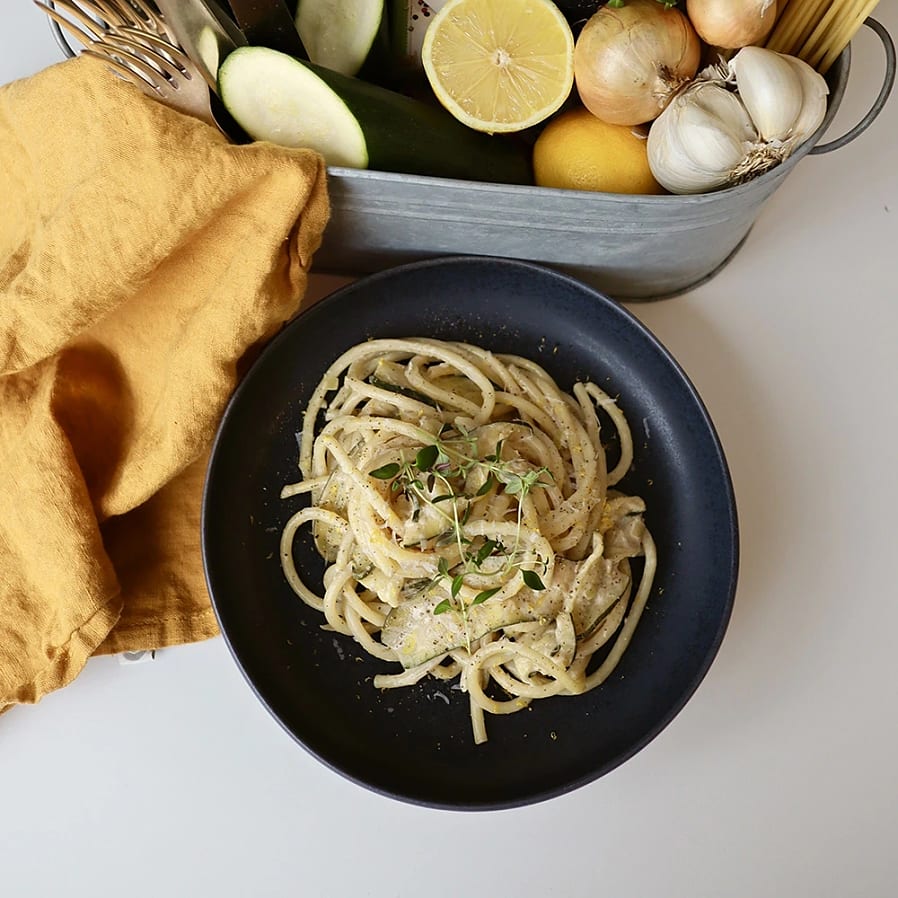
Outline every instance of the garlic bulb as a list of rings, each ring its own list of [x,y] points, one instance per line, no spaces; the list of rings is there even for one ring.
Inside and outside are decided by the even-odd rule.
[[[647,146],[649,165],[656,180],[674,194],[693,194],[742,183],[783,161],[818,129],[825,116],[828,89],[823,78],[802,60],[757,47],[742,48],[728,64],[707,68],[672,101],[651,126]]]
[[[686,13],[700,37],[709,45],[725,49],[737,49],[762,42],[773,28],[777,14],[777,0],[687,0]]]
[[[694,84],[679,94],[653,124],[649,132],[647,147],[650,166],[655,177],[667,190],[679,194],[701,193],[727,184],[758,141],[758,136],[746,109],[737,95],[721,84],[711,80],[696,80]]]

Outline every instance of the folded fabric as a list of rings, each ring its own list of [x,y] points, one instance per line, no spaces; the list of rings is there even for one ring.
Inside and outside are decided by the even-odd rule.
[[[92,654],[147,649],[202,639],[218,632],[203,580],[199,530],[201,491],[206,456],[218,421],[233,388],[258,349],[296,312],[304,295],[308,271],[328,217],[325,167],[320,156],[310,151],[282,149],[269,144],[233,145],[209,126],[175,112],[109,73],[102,62],[82,56],[0,89],[0,460],[0,711],[20,702],[33,702],[74,678]]]

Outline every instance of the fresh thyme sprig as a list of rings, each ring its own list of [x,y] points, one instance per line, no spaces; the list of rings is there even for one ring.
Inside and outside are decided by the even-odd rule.
[[[461,561],[450,569],[445,558],[441,557],[436,576],[415,583],[416,592],[427,592],[443,580],[449,580],[449,597],[436,605],[433,614],[441,614],[451,610],[460,611],[467,624],[467,609],[483,603],[498,593],[501,586],[481,591],[467,604],[459,597],[467,574],[483,574],[482,566],[489,557],[505,556],[502,574],[522,565],[519,550],[524,499],[534,488],[550,486],[542,477],[551,475],[547,468],[541,467],[521,473],[512,469],[511,462],[502,459],[503,440],[498,441],[493,452],[482,457],[477,456],[477,438],[459,427],[445,424],[435,440],[418,450],[414,459],[388,463],[368,473],[371,477],[390,482],[390,492],[401,492],[412,506],[412,521],[417,520],[423,507],[428,505],[447,521],[449,528],[437,541],[436,546],[455,541]],[[516,497],[518,504],[514,546],[509,550],[498,540],[484,538],[478,543],[465,536],[464,531],[473,503],[495,490]],[[467,495],[462,488],[475,468],[485,472],[484,481],[473,495]],[[530,589],[542,591],[545,587],[538,573],[531,569],[521,569],[522,580]],[[433,496],[438,484],[442,492]],[[544,570],[547,561],[539,558]],[[448,511],[440,506],[448,502]]]

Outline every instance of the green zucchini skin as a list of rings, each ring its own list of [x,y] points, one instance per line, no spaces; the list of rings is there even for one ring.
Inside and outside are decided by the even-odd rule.
[[[368,143],[369,169],[469,180],[516,184],[533,184],[529,148],[513,139],[493,136],[472,130],[458,121],[443,109],[390,90],[300,60],[337,93],[359,122]]]

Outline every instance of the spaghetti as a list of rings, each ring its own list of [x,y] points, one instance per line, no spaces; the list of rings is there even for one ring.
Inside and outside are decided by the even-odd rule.
[[[799,57],[824,75],[848,45],[866,19],[878,5],[878,0],[788,0],[787,5],[780,4],[780,13],[776,24],[766,43],[769,49]]]
[[[380,339],[351,347],[325,372],[304,413],[299,460],[301,479],[284,487],[282,499],[308,495],[310,503],[292,514],[281,535],[281,563],[287,581],[302,600],[322,613],[329,629],[351,636],[373,657],[402,664],[402,672],[377,675],[374,686],[386,689],[412,685],[427,677],[457,681],[468,696],[475,742],[486,741],[485,713],[510,714],[543,697],[581,694],[605,682],[628,647],[651,589],[656,565],[655,546],[643,520],[644,502],[613,489],[633,463],[633,446],[627,421],[615,401],[594,383],[578,383],[565,394],[542,367],[518,356],[496,355],[472,345],[425,339]],[[292,554],[296,533],[310,524],[317,549],[326,562],[323,596],[317,594],[299,577]],[[610,468],[603,441],[610,438],[618,446]],[[641,557],[636,577],[630,560]]]

